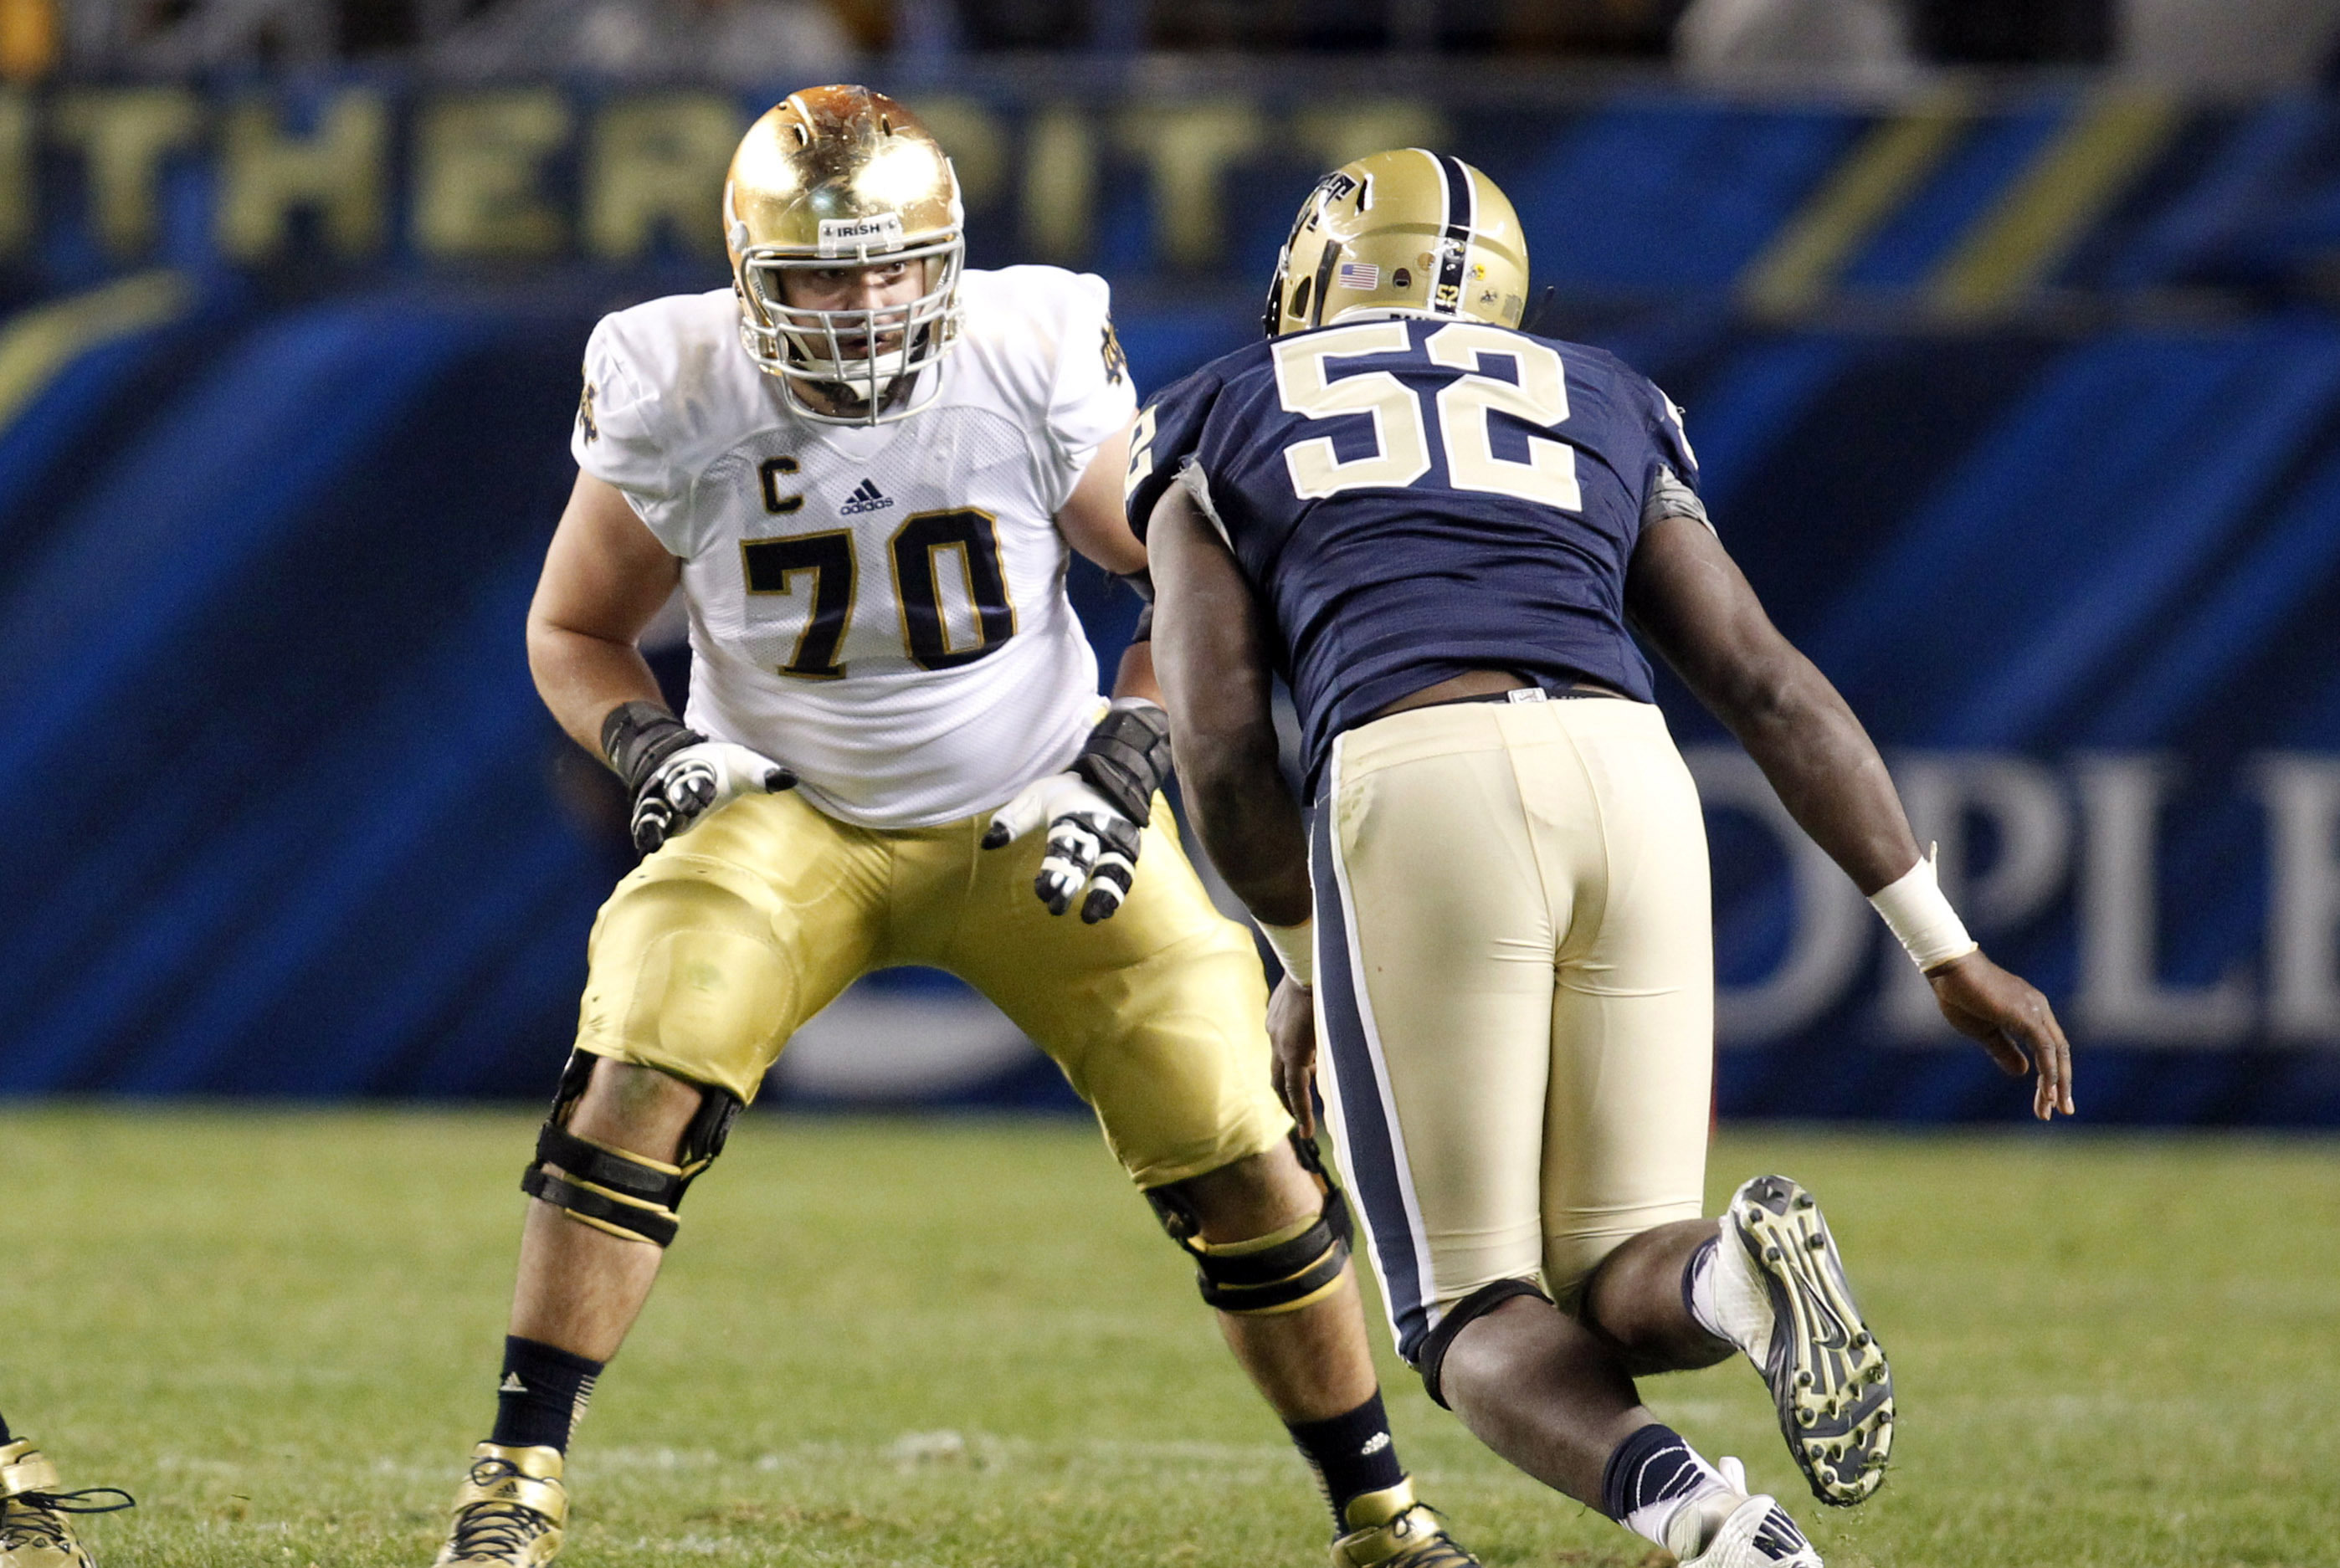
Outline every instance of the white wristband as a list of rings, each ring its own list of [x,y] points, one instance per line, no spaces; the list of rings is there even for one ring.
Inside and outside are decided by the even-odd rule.
[[[1278,926],[1255,920],[1255,924],[1275,954],[1286,975],[1303,988],[1314,988],[1314,917],[1296,925]]]
[[[1936,867],[1938,846],[1932,844],[1908,873],[1869,898],[1919,970],[1924,972],[1978,949],[1938,886]]]

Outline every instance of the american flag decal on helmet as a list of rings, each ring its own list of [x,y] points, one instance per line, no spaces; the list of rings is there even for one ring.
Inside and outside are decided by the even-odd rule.
[[[1348,261],[1339,264],[1337,275],[1338,284],[1346,289],[1361,291],[1373,291],[1380,285],[1380,271],[1376,263]]]

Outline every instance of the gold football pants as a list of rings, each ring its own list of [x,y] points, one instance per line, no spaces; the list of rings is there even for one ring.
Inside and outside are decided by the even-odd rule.
[[[1032,889],[1046,840],[1039,831],[997,851],[978,848],[988,814],[927,828],[878,830],[841,823],[790,793],[739,797],[663,846],[620,883],[595,920],[577,1045],[583,1051],[651,1067],[751,1100],[792,1034],[864,972],[897,964],[939,967],[969,982],[1047,1052],[1098,1117],[1111,1148],[1139,1187],[1155,1187],[1210,1171],[1283,1141],[1291,1122],[1271,1090],[1263,972],[1247,932],[1217,912],[1182,852],[1169,810],[1157,796],[1129,895],[1114,917],[1093,925],[1047,913]]]
[[[1409,1359],[1448,1307],[1496,1280],[1536,1277],[1565,1306],[1607,1252],[1643,1229],[1700,1214],[1712,1062],[1712,967],[1706,844],[1696,790],[1655,706],[1622,699],[1590,698],[1522,704],[1461,704],[1416,709],[1368,724],[1338,737],[1311,848],[1318,913],[1317,1009],[1330,1119],[1402,1351]]]

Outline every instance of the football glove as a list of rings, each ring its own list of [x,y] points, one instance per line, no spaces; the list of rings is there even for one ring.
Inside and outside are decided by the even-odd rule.
[[[1140,847],[1139,825],[1076,774],[1068,771],[1046,776],[1031,784],[996,813],[981,843],[984,850],[998,850],[1045,822],[1047,825],[1046,849],[1034,883],[1036,894],[1053,914],[1062,915],[1086,885],[1087,892],[1080,906],[1083,922],[1093,924],[1114,914],[1129,892]]]
[[[603,751],[611,766],[626,782],[633,798],[630,832],[639,852],[647,855],[719,806],[748,793],[777,793],[798,783],[794,771],[744,746],[708,739],[652,703],[635,701],[620,705],[605,721],[602,732]]]
[[[1053,914],[1062,915],[1086,886],[1080,914],[1086,924],[1112,917],[1130,892],[1140,845],[1139,830],[1150,821],[1151,800],[1171,767],[1167,716],[1159,705],[1142,699],[1119,699],[1092,732],[1069,771],[1038,779],[997,811],[982,842],[984,849],[1000,849],[1044,822],[1048,824],[1047,848],[1034,884],[1036,894]]]

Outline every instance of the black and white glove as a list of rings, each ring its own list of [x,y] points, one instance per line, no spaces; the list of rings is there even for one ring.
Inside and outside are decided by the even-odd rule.
[[[631,836],[639,852],[647,855],[722,804],[748,793],[774,793],[792,787],[798,781],[793,770],[742,745],[709,740],[653,703],[632,701],[615,708],[605,720],[601,735],[604,755],[632,793]]]
[[[1159,705],[1141,699],[1119,699],[1093,731],[1070,770],[1035,781],[996,813],[982,842],[985,850],[1002,848],[1042,823],[1047,823],[1047,847],[1034,883],[1036,894],[1053,914],[1062,915],[1086,885],[1080,916],[1088,924],[1112,917],[1131,890],[1140,843],[1139,830],[1150,821],[1151,799],[1171,769],[1168,719]]]

